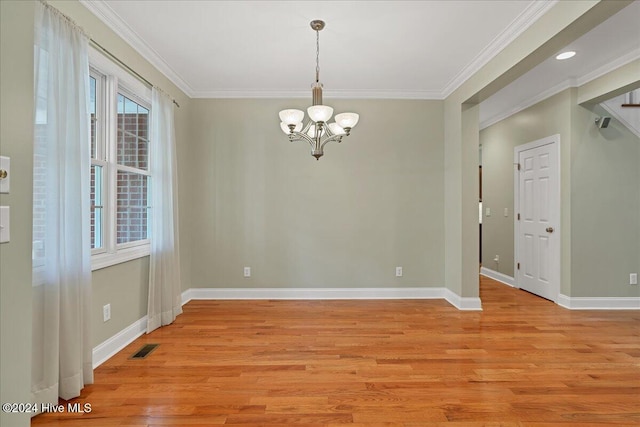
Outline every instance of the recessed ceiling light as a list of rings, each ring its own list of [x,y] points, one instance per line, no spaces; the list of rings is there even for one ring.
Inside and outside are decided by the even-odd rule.
[[[562,60],[567,59],[572,57],[577,54],[576,53],[575,51],[568,51],[558,54],[556,57],[557,60]]]

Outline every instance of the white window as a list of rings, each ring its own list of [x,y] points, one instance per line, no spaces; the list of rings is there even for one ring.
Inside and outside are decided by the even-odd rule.
[[[90,54],[91,164],[91,236],[92,266],[93,270],[148,255],[150,251],[150,236],[148,195],[151,176],[148,166],[149,155],[150,107],[151,90],[117,65],[93,49]]]

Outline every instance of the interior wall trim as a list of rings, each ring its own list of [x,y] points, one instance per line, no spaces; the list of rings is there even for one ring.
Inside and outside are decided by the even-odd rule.
[[[95,369],[146,332],[147,326],[147,316],[144,316],[116,334],[95,347],[93,349],[93,368]]]
[[[193,299],[200,300],[221,300],[266,299],[289,300],[312,299],[320,300],[337,299],[440,299],[444,297],[443,287],[412,287],[408,288],[192,288],[182,293],[183,304]]]
[[[461,297],[445,287],[405,287],[403,288],[190,288],[182,293],[182,301],[183,305],[192,300],[270,299],[283,300],[314,299],[318,300],[345,299],[355,300],[360,299],[444,299],[460,310],[481,310],[481,302],[479,297]]]
[[[573,310],[640,310],[640,297],[571,297],[561,294],[560,294],[557,301],[557,304],[565,308]]]
[[[607,74],[640,58],[640,49],[636,49],[619,58],[606,64],[599,68],[585,75],[575,78],[568,79],[529,98],[480,122],[479,129],[483,130],[522,111],[547,99],[567,89],[579,87]]]
[[[192,97],[193,90],[179,74],[175,72],[163,58],[130,28],[110,6],[103,0],[96,1],[84,0],[78,0],[81,4],[106,25],[153,66],[158,70],[173,83],[184,93]]]
[[[515,286],[515,282],[513,277],[507,275],[493,270],[485,267],[481,267],[480,274],[507,285],[513,287]]]
[[[444,289],[445,296],[444,297],[449,303],[458,309],[462,311],[482,311],[482,306],[480,297],[462,297],[455,293],[449,289]]]
[[[553,0],[549,1],[534,1],[504,30],[468,64],[455,76],[447,84],[443,90],[443,99],[447,98],[467,80],[479,71],[492,59],[511,43],[541,17],[557,4],[559,0]]]

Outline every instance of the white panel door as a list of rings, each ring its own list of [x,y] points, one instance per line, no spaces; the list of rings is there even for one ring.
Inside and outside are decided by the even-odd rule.
[[[533,147],[516,151],[519,165],[518,182],[518,213],[516,242],[517,248],[517,262],[516,271],[518,287],[553,301],[557,300],[559,292],[560,268],[560,243],[559,224],[560,220],[559,187],[558,144],[553,138],[538,141],[542,146],[532,142]]]

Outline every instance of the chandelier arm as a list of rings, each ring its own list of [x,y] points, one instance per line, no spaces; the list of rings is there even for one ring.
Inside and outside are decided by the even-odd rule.
[[[298,137],[298,140],[303,140],[309,143],[312,148],[314,147],[314,143],[315,143],[314,139],[310,137],[305,133],[297,132],[293,132],[292,135],[294,135]]]
[[[310,128],[314,122],[311,120],[309,120],[305,126],[301,129],[300,133],[306,133]]]
[[[297,142],[302,141],[304,140],[300,137],[294,134],[289,134],[289,140],[292,142]]]
[[[345,135],[334,135],[330,137],[325,139],[322,143],[321,145],[321,149],[328,143],[334,141],[341,142],[341,138]]]
[[[327,135],[327,137],[331,137],[337,135],[335,134],[331,131],[330,125],[329,127],[328,124],[325,128],[325,131]]]

